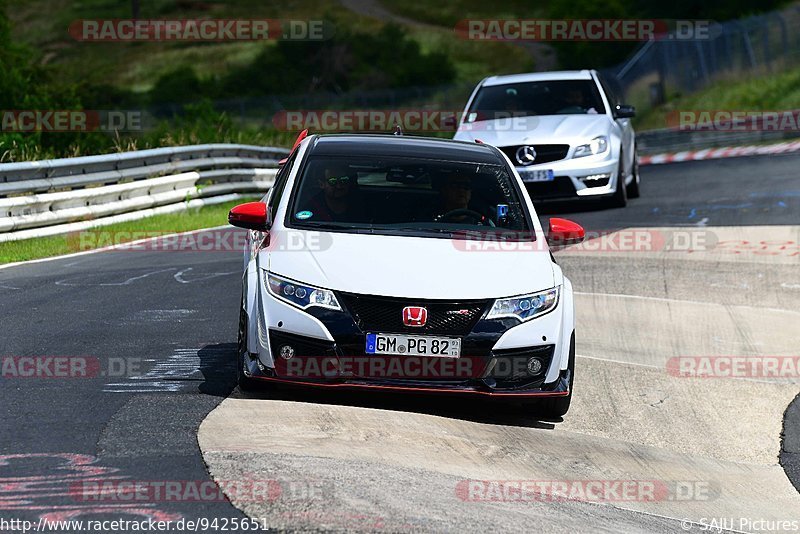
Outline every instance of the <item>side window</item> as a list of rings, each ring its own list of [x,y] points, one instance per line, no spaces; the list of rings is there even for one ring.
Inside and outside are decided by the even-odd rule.
[[[296,160],[297,151],[290,156],[288,160],[278,171],[267,204],[268,208],[268,212],[273,217],[281,198],[293,166]]]

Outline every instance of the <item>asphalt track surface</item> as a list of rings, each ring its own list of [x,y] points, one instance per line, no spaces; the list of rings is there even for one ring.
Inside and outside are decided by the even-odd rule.
[[[552,206],[541,217],[564,214],[596,232],[643,228],[660,238],[688,231],[718,245],[704,250],[565,250],[555,255],[576,288],[578,358],[573,406],[563,421],[543,421],[512,405],[403,395],[320,393],[297,389],[246,396],[234,389],[234,361],[242,259],[238,252],[107,251],[0,269],[0,357],[65,357],[88,364],[92,377],[13,377],[6,368],[0,383],[0,519],[72,518],[263,518],[271,528],[314,530],[451,531],[465,529],[656,532],[703,531],[712,519],[724,530],[764,531],[756,522],[800,519],[800,475],[800,410],[797,379],[694,379],[669,376],[666,362],[677,356],[798,355],[800,295],[800,225],[800,156],[785,155],[643,167],[643,196],[622,209]],[[459,491],[469,480],[656,481],[669,491],[655,502],[633,499],[599,503],[582,499],[545,502],[475,502]],[[273,481],[283,491],[264,500],[247,491],[227,491],[230,500],[192,496],[125,501],[98,497],[90,483],[181,481],[184,489],[213,479],[224,485],[230,481]]]

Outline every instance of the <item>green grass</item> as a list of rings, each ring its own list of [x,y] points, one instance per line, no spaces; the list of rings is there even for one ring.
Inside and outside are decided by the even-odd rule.
[[[641,112],[635,122],[636,128],[640,130],[666,128],[668,113],[680,110],[692,111],[711,110],[762,111],[780,111],[800,109],[800,67],[792,67],[778,74],[765,75],[760,77],[736,76],[721,80],[700,91],[687,95],[673,94],[667,104]]]
[[[85,250],[157,235],[163,235],[224,225],[226,224],[228,211],[234,206],[257,198],[253,198],[213,205],[171,214],[158,215],[138,220],[104,226],[88,230],[84,238],[78,233],[0,243],[0,264],[37,259],[78,252]],[[142,231],[149,235],[141,236]],[[141,233],[137,235],[127,236],[134,233]]]
[[[43,62],[55,71],[57,77],[68,81],[110,85],[137,91],[148,91],[162,74],[184,65],[191,66],[201,76],[219,74],[235,67],[244,66],[266,46],[274,46],[275,42],[149,42],[127,43],[103,42],[80,42],[71,37],[68,30],[71,23],[81,19],[125,19],[131,17],[130,2],[115,0],[83,0],[79,2],[60,0],[10,0],[7,12],[13,23],[13,38],[38,50]],[[141,2],[140,19],[183,19],[206,18],[229,19],[328,19],[332,16],[358,25],[362,21],[334,0],[291,0],[278,3],[259,0],[239,0],[235,2],[215,2],[176,0],[150,0]]]
[[[423,51],[437,51],[447,54],[450,58],[456,70],[456,82],[467,82],[473,85],[487,76],[533,71],[535,67],[534,61],[526,50],[513,44],[501,42],[481,41],[474,41],[458,38],[450,28],[444,28],[440,30],[422,29],[412,27],[409,32],[410,36],[419,43]],[[471,91],[471,87],[463,102],[459,102],[460,106],[464,104]]]
[[[486,2],[485,0],[456,0],[440,2],[409,2],[405,0],[380,0],[392,13],[430,24],[452,27],[459,21],[465,19],[497,19],[534,18],[544,16],[547,12],[548,2],[530,2],[530,0],[506,0],[501,3]]]

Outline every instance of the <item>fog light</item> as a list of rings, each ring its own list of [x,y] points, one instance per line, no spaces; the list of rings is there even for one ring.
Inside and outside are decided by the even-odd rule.
[[[588,181],[601,180],[608,179],[610,178],[610,174],[595,174],[591,175],[588,175],[584,177],[581,178],[582,181]]]
[[[288,345],[283,345],[280,349],[279,353],[282,358],[286,360],[291,359],[295,354],[294,348]]]
[[[527,368],[530,375],[538,375],[542,371],[543,365],[540,359],[534,357],[529,359],[527,363]]]

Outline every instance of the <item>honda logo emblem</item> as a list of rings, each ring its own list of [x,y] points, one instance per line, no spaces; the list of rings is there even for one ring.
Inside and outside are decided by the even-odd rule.
[[[427,321],[427,309],[424,307],[410,306],[403,309],[403,325],[411,327],[424,327]]]

